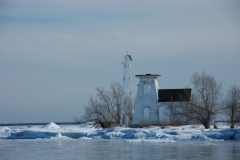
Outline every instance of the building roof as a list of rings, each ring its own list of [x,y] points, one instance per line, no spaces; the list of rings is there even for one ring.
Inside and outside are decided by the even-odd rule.
[[[186,101],[190,101],[191,93],[191,89],[159,89],[158,92],[158,102],[177,102]]]
[[[137,77],[160,77],[162,75],[156,74],[147,74],[143,75],[134,75]]]

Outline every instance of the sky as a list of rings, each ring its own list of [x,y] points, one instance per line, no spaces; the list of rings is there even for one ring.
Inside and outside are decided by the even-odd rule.
[[[84,107],[88,102],[89,96],[95,96],[95,87],[102,87],[108,89],[111,83],[116,82],[122,83],[123,69],[121,58],[129,53],[133,60],[131,64],[133,95],[136,96],[138,80],[135,75],[150,73],[162,75],[158,80],[160,89],[191,87],[190,78],[193,73],[200,73],[204,71],[208,74],[214,76],[217,81],[222,83],[222,91],[224,96],[233,84],[240,87],[240,2],[236,0],[198,0],[194,1],[186,0],[171,0],[167,1],[145,0],[63,0],[20,0],[0,0],[0,123],[25,123],[48,122],[72,122],[74,117],[80,117],[84,112]]]

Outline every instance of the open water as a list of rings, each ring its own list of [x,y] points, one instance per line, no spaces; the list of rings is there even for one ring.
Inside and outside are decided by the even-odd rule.
[[[164,160],[187,159],[198,159],[229,160],[240,159],[240,141],[185,141],[167,142],[132,140],[112,139],[108,140],[102,139],[91,139],[93,140],[85,139],[86,140],[78,139],[26,139],[20,140],[0,139],[0,160],[23,160],[28,159],[41,160],[52,159],[50,160],[59,159],[78,159],[83,160],[100,159],[137,160],[145,160],[149,159],[153,160],[158,159]]]

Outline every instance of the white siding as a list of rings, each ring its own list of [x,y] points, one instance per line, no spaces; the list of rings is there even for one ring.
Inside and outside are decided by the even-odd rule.
[[[170,113],[168,109],[167,111],[166,107],[168,106],[164,105],[160,107],[159,110],[159,123],[161,123],[165,121],[167,121],[169,124],[169,117]]]

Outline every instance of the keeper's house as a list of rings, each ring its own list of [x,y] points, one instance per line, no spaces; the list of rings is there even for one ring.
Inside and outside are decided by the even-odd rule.
[[[132,126],[135,127],[139,127],[143,124],[145,123],[154,124],[159,124],[164,121],[167,121],[171,125],[172,121],[170,114],[165,114],[170,111],[166,111],[166,105],[171,105],[174,103],[180,103],[188,101],[190,101],[191,93],[191,89],[187,88],[188,89],[159,89],[158,82],[158,78],[161,76],[157,74],[148,74],[144,75],[136,75],[136,76],[139,80],[138,88],[133,118]]]

